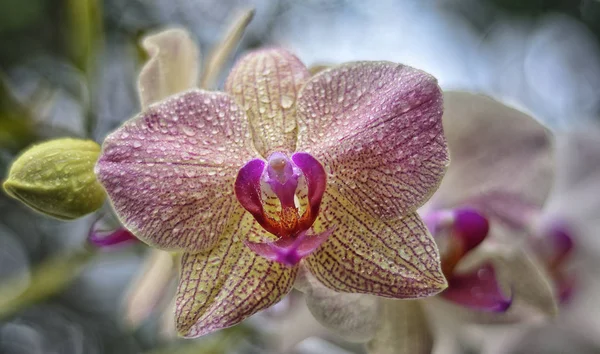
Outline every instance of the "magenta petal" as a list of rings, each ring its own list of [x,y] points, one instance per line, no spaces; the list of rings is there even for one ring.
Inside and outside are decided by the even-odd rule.
[[[96,246],[101,248],[106,247],[110,247],[120,245],[129,244],[138,240],[133,234],[123,227],[121,227],[111,232],[95,230],[95,222],[90,231],[88,237],[88,241],[92,244]]]
[[[474,209],[463,208],[461,209],[457,209],[453,211],[454,217],[454,235],[460,237],[465,253],[471,250],[480,244],[486,237],[489,231],[489,223],[487,218]]]
[[[315,218],[318,213],[319,207],[326,187],[327,179],[326,173],[322,165],[314,157],[307,153],[297,152],[292,157],[293,161],[303,173],[307,182],[309,203],[311,207],[311,213]]]
[[[265,162],[260,159],[253,159],[243,166],[238,173],[235,183],[235,193],[238,200],[243,207],[254,216],[263,216],[263,210],[260,187],[260,179],[265,167]]]
[[[449,287],[440,295],[445,299],[466,307],[476,310],[494,312],[506,312],[512,303],[512,297],[506,297],[502,292],[499,286],[492,264],[485,264],[470,273],[452,275],[448,280]]]
[[[288,266],[294,266],[299,263],[301,259],[312,253],[322,245],[332,233],[334,229],[331,229],[316,235],[307,236],[305,232],[301,233],[295,238],[281,238],[275,242],[257,243],[246,240],[244,242],[252,251],[270,260],[275,261]]]

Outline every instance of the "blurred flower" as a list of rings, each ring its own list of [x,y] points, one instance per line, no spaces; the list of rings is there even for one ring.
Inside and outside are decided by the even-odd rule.
[[[70,220],[78,218],[99,209],[102,205],[106,197],[103,187],[97,181],[93,171],[93,167],[100,152],[100,146],[93,141],[64,138],[48,141],[32,147],[21,154],[13,163],[3,187],[7,193],[33,209],[46,215],[61,219]]]
[[[555,325],[564,333],[583,338],[599,347],[600,322],[596,304],[600,291],[600,282],[597,275],[600,270],[598,232],[600,225],[600,199],[597,193],[600,187],[600,126],[589,124],[584,127],[578,127],[556,132],[556,143],[557,167],[555,183],[546,206],[542,210],[526,204],[520,208],[527,212],[519,214],[508,213],[496,203],[495,208],[505,221],[529,229],[525,245],[529,247],[546,269],[560,303],[560,313],[553,325],[536,325],[516,331],[509,327],[503,327],[499,333],[485,333],[482,352],[513,352],[518,346],[527,344],[527,337],[532,333],[556,333]],[[495,348],[500,338],[505,345],[503,351],[499,351]]]
[[[457,92],[445,92],[444,97],[445,109],[443,120],[452,162],[440,187],[430,201],[420,212],[439,246],[443,273],[448,280],[448,288],[434,298],[416,301],[380,300],[363,296],[351,298],[344,294],[327,291],[315,278],[302,284],[300,290],[307,292],[307,305],[320,322],[346,338],[361,341],[371,340],[367,345],[369,353],[430,353],[435,345],[447,345],[444,340],[461,327],[456,321],[493,323],[524,320],[534,310],[550,316],[556,312],[555,297],[543,267],[528,254],[519,250],[522,244],[516,244],[513,238],[507,236],[503,223],[481,206],[480,200],[496,193],[515,193],[541,207],[548,193],[553,175],[553,168],[550,139],[547,131],[530,117],[486,97]],[[446,318],[452,318],[453,323],[448,323]]]
[[[386,62],[357,62],[334,67],[311,78],[308,71],[297,58],[280,48],[252,52],[237,62],[226,83],[227,94],[192,89],[152,105],[107,138],[96,171],[124,225],[142,240],[160,249],[183,252],[176,311],[178,332],[192,338],[235,324],[254,313],[279,301],[292,287],[300,259],[318,280],[335,291],[375,294],[394,298],[415,298],[437,293],[447,285],[440,271],[438,254],[434,243],[415,210],[434,192],[448,163],[441,123],[441,93],[434,78],[418,70]],[[164,72],[188,79],[181,67],[164,61]],[[169,88],[158,79],[150,80],[162,89],[142,86],[141,94]],[[166,44],[180,49],[177,58],[193,58],[175,42]]]

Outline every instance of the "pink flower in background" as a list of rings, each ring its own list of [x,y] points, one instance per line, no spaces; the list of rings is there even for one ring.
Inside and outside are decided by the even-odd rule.
[[[155,247],[183,253],[176,309],[176,327],[183,336],[194,337],[229,326],[279,301],[291,288],[301,261],[321,283],[334,291],[371,294],[393,298],[415,298],[435,294],[446,287],[435,244],[415,210],[434,193],[449,162],[441,122],[442,106],[441,93],[434,78],[419,70],[387,62],[355,62],[328,69],[312,77],[298,59],[280,48],[254,51],[238,61],[228,78],[225,93],[191,89],[154,104],[106,138],[96,171],[124,225],[143,241]]]

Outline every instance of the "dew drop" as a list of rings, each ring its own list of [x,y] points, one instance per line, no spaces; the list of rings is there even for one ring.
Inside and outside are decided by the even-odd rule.
[[[183,126],[182,129],[183,133],[188,136],[194,136],[196,134],[195,130],[188,126]]]
[[[290,108],[293,105],[294,99],[288,96],[282,96],[281,99],[281,104],[282,108],[286,109]]]

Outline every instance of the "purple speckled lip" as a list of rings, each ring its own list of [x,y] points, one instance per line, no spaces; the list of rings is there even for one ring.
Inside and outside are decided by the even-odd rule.
[[[237,199],[246,210],[251,213],[260,225],[267,231],[280,238],[273,242],[260,243],[245,241],[246,245],[254,252],[268,259],[290,266],[296,265],[299,261],[317,249],[331,234],[332,230],[309,236],[307,232],[314,222],[318,214],[326,183],[326,174],[321,164],[313,157],[306,153],[295,153],[290,160],[284,153],[276,152],[270,155],[266,163],[260,159],[253,159],[240,169],[235,184],[235,191]],[[263,199],[265,193],[278,200],[280,205],[275,213],[266,211],[264,206],[270,202]],[[296,204],[295,198],[307,200],[307,206],[303,212]],[[305,183],[299,186],[299,178],[304,179]]]

